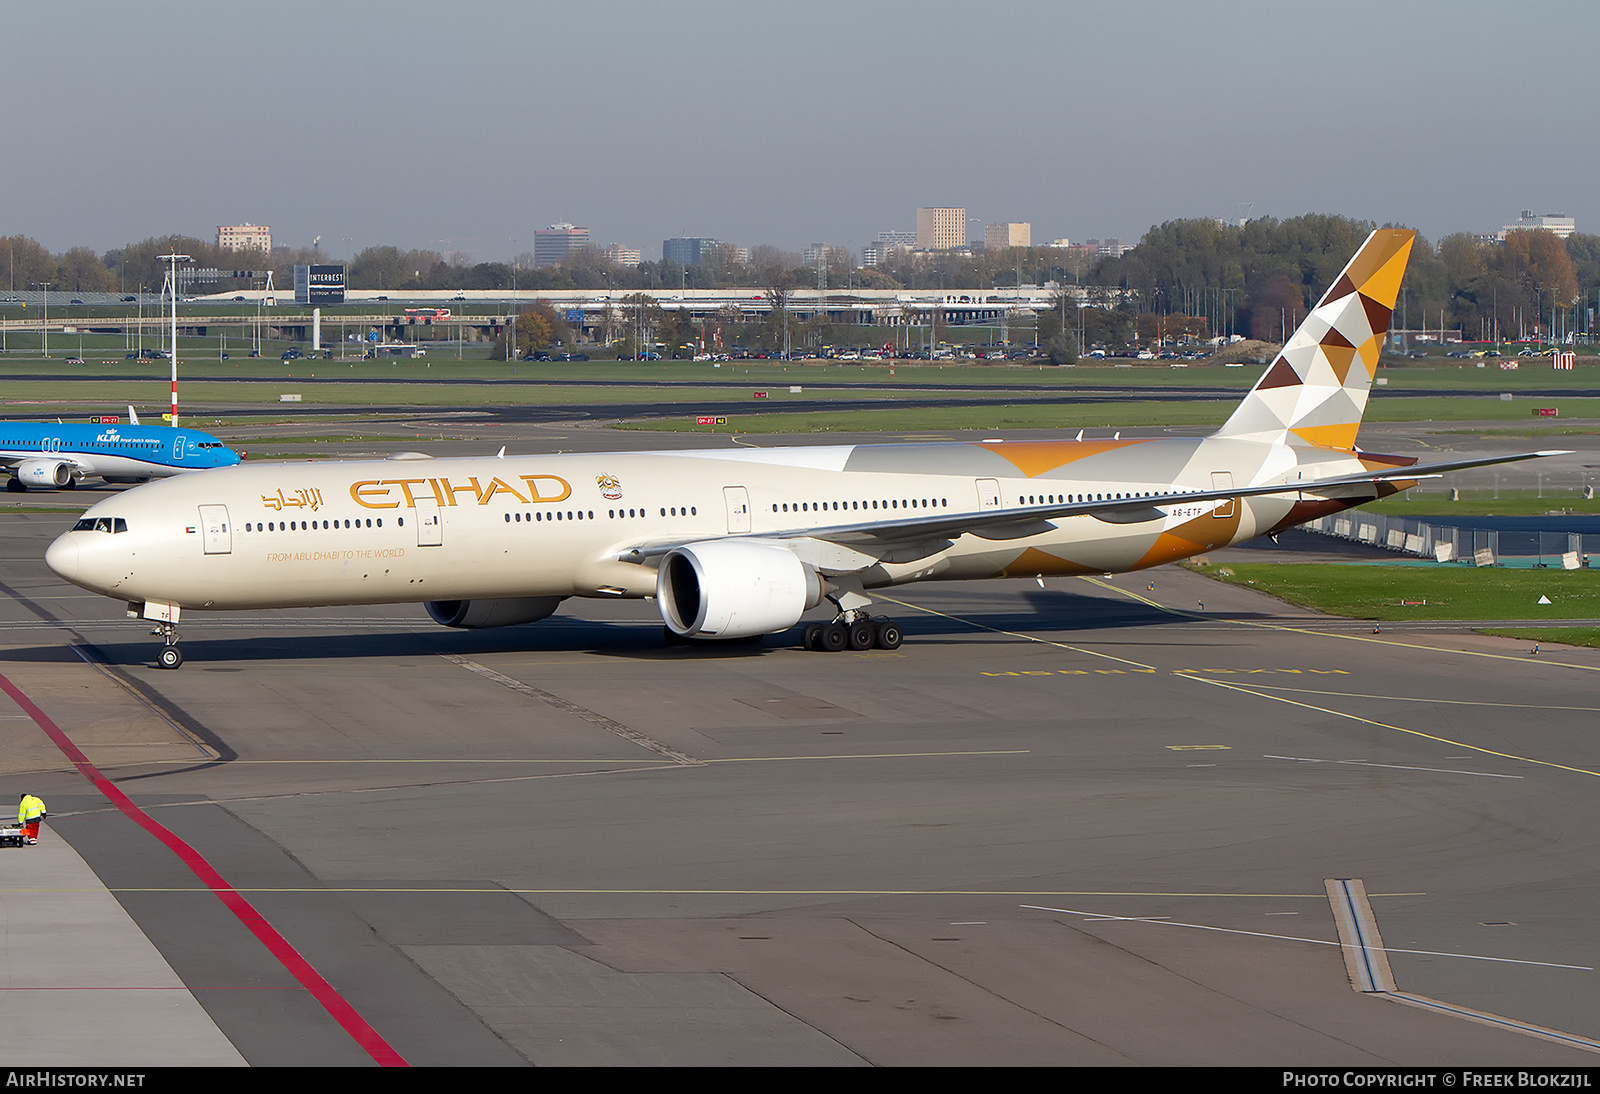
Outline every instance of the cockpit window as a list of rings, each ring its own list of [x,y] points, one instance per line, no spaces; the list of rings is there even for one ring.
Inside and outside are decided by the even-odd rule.
[[[114,534],[123,533],[128,530],[125,518],[111,518],[107,517],[93,518],[85,517],[76,522],[72,531],[96,531]]]

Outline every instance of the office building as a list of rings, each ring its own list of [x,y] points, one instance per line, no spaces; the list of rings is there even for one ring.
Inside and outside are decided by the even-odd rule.
[[[547,229],[535,231],[534,254],[535,265],[540,268],[558,264],[562,258],[570,252],[589,245],[589,229],[565,223],[553,224]]]
[[[1031,247],[1031,222],[1002,222],[985,225],[984,232],[984,243],[986,251],[1005,250],[1014,247]]]
[[[722,245],[718,239],[707,237],[677,237],[663,240],[663,261],[673,263],[680,266],[701,266],[713,249]]]
[[[1536,215],[1530,210],[1523,210],[1517,222],[1504,225],[1497,238],[1503,241],[1506,232],[1517,230],[1547,230],[1564,240],[1576,232],[1575,219],[1567,216],[1563,213],[1551,213]]]
[[[216,240],[218,249],[230,251],[259,250],[265,253],[270,253],[272,245],[270,227],[247,223],[239,225],[218,226]]]
[[[925,250],[944,250],[966,246],[966,220],[964,208],[919,208],[917,212],[917,248]]]
[[[608,261],[616,266],[632,268],[640,265],[642,256],[639,249],[629,248],[619,244],[612,244],[603,249],[602,256]]]

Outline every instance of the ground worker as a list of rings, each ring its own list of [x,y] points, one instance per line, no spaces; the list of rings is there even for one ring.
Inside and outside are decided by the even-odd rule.
[[[18,823],[23,829],[23,834],[27,844],[31,845],[36,844],[40,822],[47,814],[45,804],[40,798],[24,792],[21,796],[18,814]]]

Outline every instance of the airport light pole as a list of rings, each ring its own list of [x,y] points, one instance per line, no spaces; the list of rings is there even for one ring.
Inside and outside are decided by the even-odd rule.
[[[41,322],[42,356],[48,358],[48,291],[52,283],[38,283],[42,291],[42,309]]]
[[[177,429],[179,422],[177,387],[177,372],[178,362],[176,308],[178,292],[178,285],[176,277],[177,264],[181,261],[191,261],[190,256],[173,253],[159,257],[170,266],[167,274],[171,295],[170,351],[171,363],[171,426]]]

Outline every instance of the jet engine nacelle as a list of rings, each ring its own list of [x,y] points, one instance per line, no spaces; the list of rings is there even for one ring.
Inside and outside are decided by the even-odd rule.
[[[29,460],[18,464],[15,468],[16,477],[27,487],[63,488],[72,482],[72,465],[66,461],[54,460]]]
[[[722,540],[690,543],[672,550],[662,559],[657,578],[657,604],[667,627],[682,636],[728,639],[751,637],[783,630],[797,623],[804,611],[820,602],[822,591],[819,575],[783,546],[760,542]]]
[[[562,597],[533,597],[474,600],[432,601],[424,603],[425,610],[435,622],[448,627],[466,629],[491,628],[533,622],[547,617],[557,609]]]

